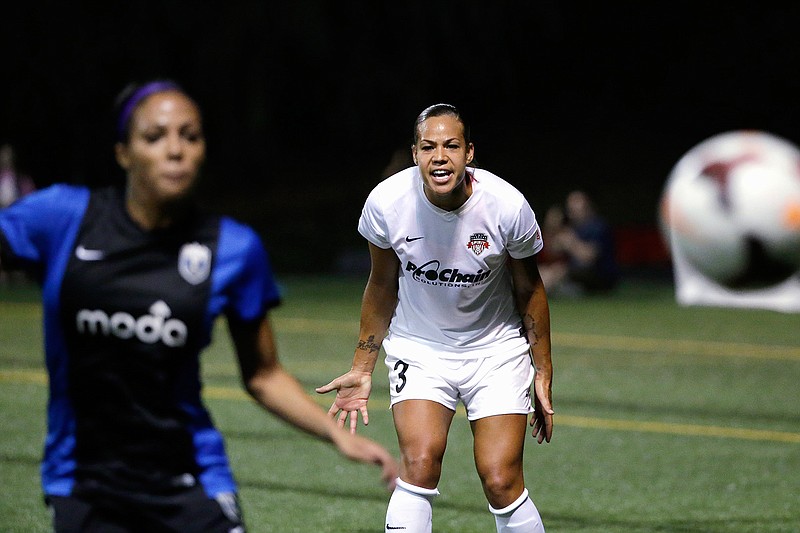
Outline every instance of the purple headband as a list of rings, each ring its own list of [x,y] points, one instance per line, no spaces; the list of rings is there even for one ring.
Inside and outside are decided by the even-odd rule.
[[[118,121],[118,140],[124,140],[127,136],[127,131],[129,122],[133,111],[140,102],[151,95],[156,93],[174,90],[182,91],[179,85],[171,81],[153,81],[142,86],[132,93],[125,102],[120,113]]]

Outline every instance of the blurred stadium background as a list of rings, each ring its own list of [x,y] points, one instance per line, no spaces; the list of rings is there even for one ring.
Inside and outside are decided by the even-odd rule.
[[[762,3],[663,3],[566,1],[518,2],[265,2],[250,0],[222,3],[167,0],[109,4],[38,2],[9,4],[3,8],[0,41],[3,50],[0,90],[0,142],[14,145],[20,165],[41,187],[59,180],[95,184],[120,177],[111,151],[110,110],[114,96],[127,82],[161,76],[176,78],[198,97],[205,111],[210,152],[201,194],[206,201],[253,224],[262,233],[279,273],[349,273],[364,269],[364,245],[354,228],[365,196],[390,164],[396,151],[410,144],[412,120],[423,107],[442,100],[457,104],[471,119],[478,163],[522,188],[539,214],[574,188],[586,188],[618,233],[620,259],[628,272],[664,272],[668,264],[657,230],[657,204],[670,168],[687,149],[708,136],[728,129],[757,128],[800,142],[797,26],[800,4],[774,8]]]

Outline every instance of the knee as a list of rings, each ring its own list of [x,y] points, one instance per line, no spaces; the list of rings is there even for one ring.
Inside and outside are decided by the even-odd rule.
[[[416,452],[407,452],[403,454],[402,459],[403,472],[401,474],[401,478],[412,484],[421,487],[432,489],[437,486],[440,478],[442,462],[442,458],[433,454],[423,451]]]
[[[496,508],[501,508],[507,506],[519,496],[524,487],[524,482],[520,474],[512,470],[501,468],[493,468],[481,474],[481,479],[486,497],[490,504]]]

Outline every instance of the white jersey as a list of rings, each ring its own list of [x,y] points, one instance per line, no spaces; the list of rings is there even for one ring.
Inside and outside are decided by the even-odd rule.
[[[383,249],[393,248],[400,261],[398,302],[384,345],[385,350],[427,352],[446,358],[473,358],[524,352],[529,346],[514,299],[510,273],[507,266],[508,255],[519,260],[541,251],[543,244],[540,230],[533,211],[524,196],[514,187],[494,174],[482,169],[467,169],[473,177],[473,191],[467,201],[456,211],[447,211],[434,206],[424,195],[422,178],[417,167],[411,167],[389,177],[377,185],[369,195],[360,217],[358,230],[368,241]]]

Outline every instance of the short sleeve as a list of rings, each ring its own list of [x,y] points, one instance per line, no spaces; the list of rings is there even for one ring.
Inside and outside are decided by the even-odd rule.
[[[226,302],[223,310],[229,318],[244,321],[252,321],[262,318],[268,310],[279,305],[281,300],[280,293],[274,277],[269,257],[259,237],[250,227],[228,218],[223,218],[221,222],[219,247],[215,275],[224,288]]]
[[[383,209],[380,200],[380,195],[377,188],[371,192],[366,201],[362,210],[358,225],[358,231],[363,237],[373,244],[383,249],[387,249],[391,247],[388,235],[388,229]]]
[[[26,196],[0,212],[0,247],[3,263],[12,266],[23,266],[27,265],[42,266],[57,252],[71,233],[76,230],[88,203],[89,190],[81,187],[60,184],[51,186]]]
[[[510,228],[507,246],[508,253],[512,258],[521,259],[538,253],[543,247],[543,241],[540,229],[534,213],[527,200],[523,200]]]

